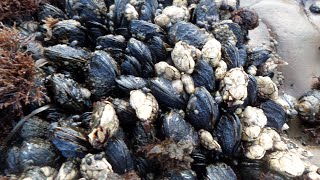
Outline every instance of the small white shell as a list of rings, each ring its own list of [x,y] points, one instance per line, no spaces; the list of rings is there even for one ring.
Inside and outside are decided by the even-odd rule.
[[[244,101],[247,96],[247,95],[248,75],[240,68],[233,68],[228,71],[223,79],[223,80],[220,81],[220,85],[221,89],[220,91],[222,95],[224,101],[228,103],[229,106],[243,104]]]
[[[208,40],[201,50],[202,54],[202,58],[212,66],[214,67],[218,67],[218,64],[221,59],[221,46],[220,42],[213,38],[209,40]]]
[[[181,80],[184,86],[185,91],[189,94],[193,94],[195,91],[195,87],[194,82],[192,78],[189,74],[184,74],[181,76]]]
[[[80,167],[80,171],[82,176],[87,179],[107,179],[108,175],[113,172],[111,164],[104,158],[100,159],[94,157],[97,156],[89,153],[82,159]]]
[[[255,107],[247,106],[243,112],[241,116],[241,122],[246,126],[256,125],[262,128],[267,124],[267,118],[264,113],[262,109]]]
[[[155,66],[156,75],[159,76],[161,76],[167,79],[171,80],[176,79],[180,79],[181,77],[181,75],[178,69],[177,69],[173,66],[172,66],[167,63],[163,61],[156,63]]]
[[[262,147],[259,145],[253,145],[246,148],[245,156],[250,159],[260,159],[264,157],[266,150]]]
[[[92,120],[90,123],[91,128],[92,128],[91,132],[88,136],[89,138],[89,142],[96,148],[100,148],[109,138],[113,136],[118,129],[119,127],[119,121],[111,102],[106,101],[103,103],[100,102],[94,107],[92,115]]]
[[[220,60],[222,61],[219,61],[216,67],[215,74],[216,79],[218,80],[222,80],[224,77],[227,71],[227,65],[224,61]]]
[[[192,46],[187,44],[187,43],[180,41],[176,43],[174,48],[171,54],[172,59],[176,68],[185,73],[190,74],[193,72],[195,64],[194,58],[197,58],[198,55],[201,54],[200,50],[199,50]]]
[[[199,130],[200,141],[201,143],[206,149],[211,150],[221,151],[221,147],[217,141],[213,139],[213,137],[210,132],[209,132],[205,130],[201,129],[202,130]]]
[[[139,15],[135,8],[130,4],[126,4],[124,14],[127,20],[129,21],[138,19]]]
[[[294,153],[290,152],[282,151],[277,151],[272,153],[267,156],[267,160],[269,168],[283,175],[291,177],[296,177],[302,175],[305,169],[305,167],[304,163],[299,157],[299,156]]]
[[[158,111],[159,108],[158,103],[154,96],[150,93],[145,93],[141,90],[132,90],[130,93],[130,105],[136,112],[137,117],[142,121],[144,122],[148,121],[151,122],[156,118]]]
[[[270,77],[258,76],[256,77],[258,89],[258,96],[265,99],[272,99],[274,100],[278,98],[278,89],[276,85],[271,79]]]

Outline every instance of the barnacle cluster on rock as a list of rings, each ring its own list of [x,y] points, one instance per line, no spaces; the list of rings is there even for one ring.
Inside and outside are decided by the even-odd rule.
[[[296,114],[294,109],[295,103],[290,96],[279,94],[278,87],[272,80],[273,72],[279,64],[286,64],[274,56],[271,50],[263,48],[250,48],[247,44],[248,31],[258,26],[258,15],[251,9],[240,9],[238,0],[165,1],[161,0],[117,0],[111,1],[89,0],[56,0],[56,6],[51,4],[42,4],[34,16],[34,20],[20,19],[29,23],[17,23],[17,27],[22,36],[30,37],[30,41],[26,42],[27,52],[33,57],[38,69],[36,78],[45,84],[44,91],[50,99],[44,109],[41,104],[33,103],[24,109],[25,114],[31,113],[31,119],[21,121],[6,140],[8,145],[0,151],[0,160],[6,162],[0,165],[4,176],[16,175],[22,178],[87,179],[234,179],[264,175],[268,178],[277,177],[281,179],[302,176],[306,169],[299,150],[291,147],[289,142],[281,136],[281,130],[287,128],[288,117]],[[320,101],[316,91],[302,98],[298,104],[300,115],[311,121],[317,121]],[[6,26],[12,25],[8,21]]]

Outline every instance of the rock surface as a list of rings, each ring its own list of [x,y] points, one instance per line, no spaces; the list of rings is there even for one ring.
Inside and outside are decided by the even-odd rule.
[[[281,88],[287,93],[296,97],[298,97],[310,89],[311,85],[315,80],[313,76],[320,76],[320,33],[319,29],[320,21],[320,15],[315,14],[310,12],[309,7],[314,1],[310,0],[306,1],[301,0],[300,2],[293,0],[241,0],[241,7],[248,7],[257,11],[261,20],[261,25],[255,30],[251,31],[249,35],[252,41],[250,45],[263,45],[271,46],[275,43],[276,44],[275,48],[281,58],[289,63],[289,65],[280,68],[285,78],[284,84]]]

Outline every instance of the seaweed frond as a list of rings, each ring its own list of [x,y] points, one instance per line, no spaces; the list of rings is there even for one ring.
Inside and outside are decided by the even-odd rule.
[[[43,97],[42,87],[36,86],[35,82],[36,72],[34,61],[31,56],[21,51],[21,48],[27,39],[27,38],[20,35],[18,30],[14,27],[11,28],[0,25],[0,109],[6,108],[10,108],[10,110],[18,114],[16,115],[21,115],[22,111],[22,106],[28,104],[32,102],[42,103]]]

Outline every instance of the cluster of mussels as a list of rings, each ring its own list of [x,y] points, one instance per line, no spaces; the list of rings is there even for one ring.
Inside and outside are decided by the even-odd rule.
[[[3,151],[3,175],[9,176],[15,174],[21,178],[44,179],[231,179],[243,178],[248,179],[285,179],[299,176],[308,172],[296,147],[284,140],[278,132],[288,128],[286,123],[289,117],[297,113],[294,108],[296,102],[291,96],[278,94],[278,87],[271,79],[274,75],[274,70],[281,61],[275,57],[272,51],[261,47],[250,48],[246,45],[248,32],[258,26],[259,22],[257,14],[251,10],[239,8],[239,1],[234,0],[66,0],[57,0],[55,5],[43,3],[35,15],[33,21],[23,21],[17,25],[23,35],[32,36],[34,40],[28,42],[28,51],[36,61],[39,83],[45,84],[47,96],[51,99],[47,108],[25,121]]]

